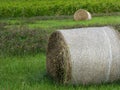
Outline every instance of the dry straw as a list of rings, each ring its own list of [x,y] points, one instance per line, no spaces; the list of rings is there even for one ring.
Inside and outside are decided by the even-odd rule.
[[[92,18],[90,13],[86,10],[82,9],[77,10],[74,14],[74,19],[75,21],[84,20],[90,20]]]
[[[120,39],[118,33],[110,27],[92,27],[90,28],[82,28],[67,30],[60,30],[53,33],[50,38],[49,41],[47,52],[47,71],[50,76],[54,79],[61,83],[68,84],[89,84],[107,82],[111,82],[116,80],[120,80]]]

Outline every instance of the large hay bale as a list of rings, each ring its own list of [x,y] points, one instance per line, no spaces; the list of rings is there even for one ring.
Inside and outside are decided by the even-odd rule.
[[[93,27],[89,28],[82,28],[66,30],[59,30],[53,33],[50,38],[49,41],[47,51],[47,63],[46,61],[47,70],[48,74],[54,79],[61,83],[68,84],[89,84],[107,82],[111,82],[120,79],[120,39],[118,33],[110,27]]]
[[[74,14],[74,19],[75,21],[84,20],[90,20],[92,18],[90,13],[86,10],[82,9],[77,10]]]

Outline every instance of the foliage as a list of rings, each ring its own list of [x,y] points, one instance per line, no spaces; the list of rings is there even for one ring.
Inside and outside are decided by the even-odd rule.
[[[44,16],[57,15],[55,16],[64,15],[70,15],[74,14],[74,12],[78,9],[83,8],[81,9],[85,9],[91,12],[92,13],[104,13],[119,12],[120,8],[120,0],[75,0],[77,1],[73,0],[19,0],[21,1],[17,0],[0,0],[1,4],[0,5],[0,17],[23,17],[40,16]]]

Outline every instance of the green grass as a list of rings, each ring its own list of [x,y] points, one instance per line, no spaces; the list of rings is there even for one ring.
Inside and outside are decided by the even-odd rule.
[[[29,27],[30,28],[35,29],[33,28],[38,28],[50,30],[55,29],[66,28],[77,27],[81,27],[79,26],[83,27],[90,26],[95,26],[99,25],[97,26],[110,25],[114,25],[118,24],[116,25],[120,24],[120,16],[103,16],[101,17],[93,17],[92,20],[80,21],[74,21],[72,18],[70,19],[53,20],[47,20],[33,19],[35,20],[29,19],[19,19],[21,18],[16,19],[12,18],[14,19],[1,19],[0,22],[5,23],[7,23],[6,27],[10,28],[11,27],[16,26],[14,25],[19,26],[24,25]]]
[[[41,53],[34,56],[29,55],[20,57],[16,56],[10,56],[6,57],[2,56],[0,58],[0,90],[119,90],[120,88],[120,82],[113,83],[109,84],[93,85],[84,86],[82,85],[76,86],[70,85],[64,86],[66,85],[61,85],[56,83],[46,75],[46,70],[45,66],[46,60],[45,60],[46,58],[44,53]]]
[[[29,27],[32,28],[39,28],[37,27],[45,29],[50,29],[57,28],[57,29],[61,28],[79,26],[88,26],[103,25],[113,25],[120,24],[120,16],[105,16],[103,17],[93,17],[93,19],[92,20],[80,21],[75,21],[72,19],[68,19],[64,20],[66,19],[62,20],[50,20],[40,21],[36,21],[36,22],[32,24],[28,24]]]

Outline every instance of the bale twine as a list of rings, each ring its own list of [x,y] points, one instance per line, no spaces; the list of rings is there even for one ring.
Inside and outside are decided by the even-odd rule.
[[[111,82],[116,80],[120,80],[120,39],[117,31],[114,30],[110,27],[106,27],[100,27],[82,28],[66,30],[59,30],[53,33],[50,37],[47,50],[47,63],[46,61],[47,71],[48,73],[52,78],[61,83],[68,84],[94,84],[106,82]]]
[[[90,20],[92,18],[91,15],[87,10],[80,9],[78,10],[74,13],[74,19],[75,21],[84,20]]]

